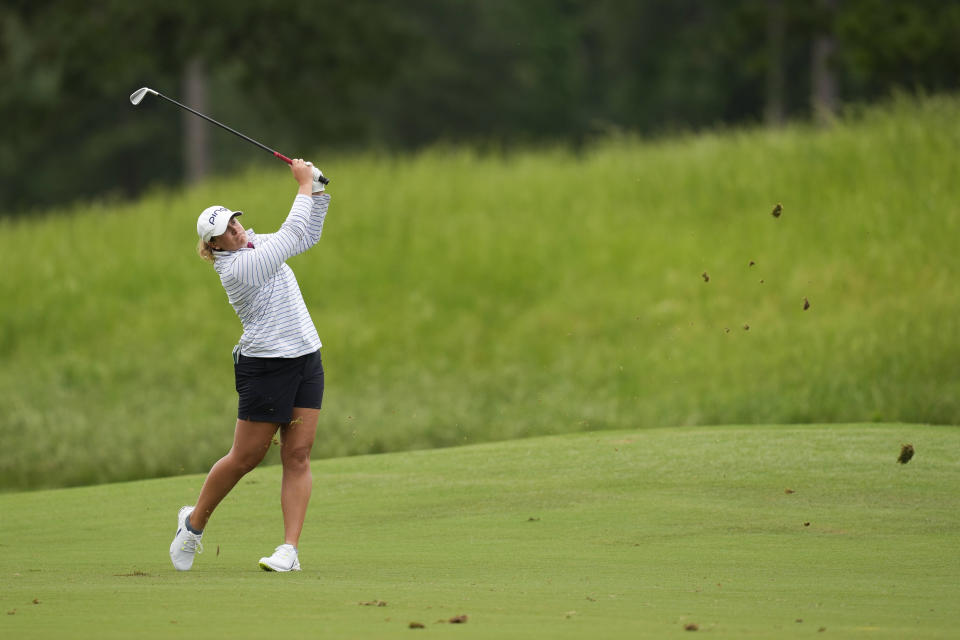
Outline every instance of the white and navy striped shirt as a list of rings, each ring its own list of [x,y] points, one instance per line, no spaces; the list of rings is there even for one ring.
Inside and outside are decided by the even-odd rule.
[[[287,218],[276,233],[258,235],[247,229],[248,242],[253,244],[254,248],[242,248],[236,251],[214,251],[215,266],[229,299],[243,326],[243,333],[238,344],[241,354],[252,357],[292,358],[314,352],[321,347],[320,339],[304,302],[297,282],[292,270],[284,261],[316,245],[320,237],[330,197],[326,193],[315,196],[297,195]]]

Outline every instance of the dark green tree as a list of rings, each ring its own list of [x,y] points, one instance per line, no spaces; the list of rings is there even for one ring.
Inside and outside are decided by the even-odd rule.
[[[195,133],[184,143],[183,113],[149,100],[135,110],[126,97],[145,84],[173,96],[202,99],[209,114],[291,155],[308,155],[323,146],[410,149],[443,141],[504,146],[549,141],[577,144],[624,129],[644,134],[810,116],[816,86],[830,88],[832,103],[879,99],[898,86],[909,90],[952,91],[960,85],[960,0],[524,0],[412,0],[402,3],[377,0],[290,2],[286,0],[94,0],[7,0],[0,8],[0,215],[13,215],[79,198],[134,195],[153,184],[174,184],[188,176],[184,154],[199,158],[206,147]],[[221,172],[256,159],[231,135],[208,130],[207,166]]]

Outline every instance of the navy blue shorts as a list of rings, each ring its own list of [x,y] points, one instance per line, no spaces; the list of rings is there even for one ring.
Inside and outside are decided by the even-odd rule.
[[[291,422],[293,407],[320,409],[324,390],[324,374],[320,351],[294,358],[258,358],[236,354],[235,371],[236,389],[239,395],[238,419],[251,421],[281,424]]]

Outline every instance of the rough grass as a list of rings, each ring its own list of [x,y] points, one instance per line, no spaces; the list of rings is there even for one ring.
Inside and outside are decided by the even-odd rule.
[[[647,143],[629,138],[600,142],[578,154],[560,148],[484,155],[460,149],[435,149],[408,158],[368,154],[325,159],[334,200],[319,247],[291,261],[325,346],[328,388],[315,457],[442,446],[594,429],[703,424],[888,421],[960,424],[960,350],[958,278],[960,99],[930,98],[865,110],[824,131],[798,125],[779,130],[740,130]],[[265,163],[243,175],[175,193],[157,192],[130,206],[92,205],[31,221],[0,223],[0,301],[0,438],[0,485],[5,489],[79,484],[203,471],[230,445],[235,408],[230,351],[241,330],[212,269],[193,255],[196,213],[215,201],[247,212],[244,221],[259,231],[273,231],[286,214],[294,189],[285,168]],[[770,214],[777,201],[784,206],[779,219]]]
[[[665,638],[685,635],[686,624],[719,638],[821,637],[836,638],[955,638],[960,617],[960,496],[960,429],[886,423],[879,425],[690,427],[577,434],[448,449],[314,461],[315,491],[300,547],[303,570],[300,574],[266,574],[255,563],[281,541],[278,467],[261,468],[244,478],[211,520],[204,537],[205,551],[188,574],[174,572],[166,555],[179,506],[195,499],[201,475],[92,487],[0,495],[0,636],[8,638],[163,638],[194,635],[239,638],[395,638],[410,635],[409,622],[422,622],[431,637],[484,638]],[[901,442],[913,444],[917,453],[907,466],[896,464]],[[443,622],[460,615],[468,616],[466,624]]]

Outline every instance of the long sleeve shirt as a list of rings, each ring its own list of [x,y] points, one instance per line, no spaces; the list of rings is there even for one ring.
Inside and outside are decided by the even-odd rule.
[[[330,198],[326,193],[315,196],[297,195],[286,219],[276,233],[258,235],[251,229],[247,230],[248,242],[254,246],[232,251],[214,251],[214,264],[229,300],[244,327],[238,344],[241,354],[252,357],[292,358],[314,352],[321,347],[321,342],[305,304],[293,271],[284,261],[307,250],[319,241]]]

